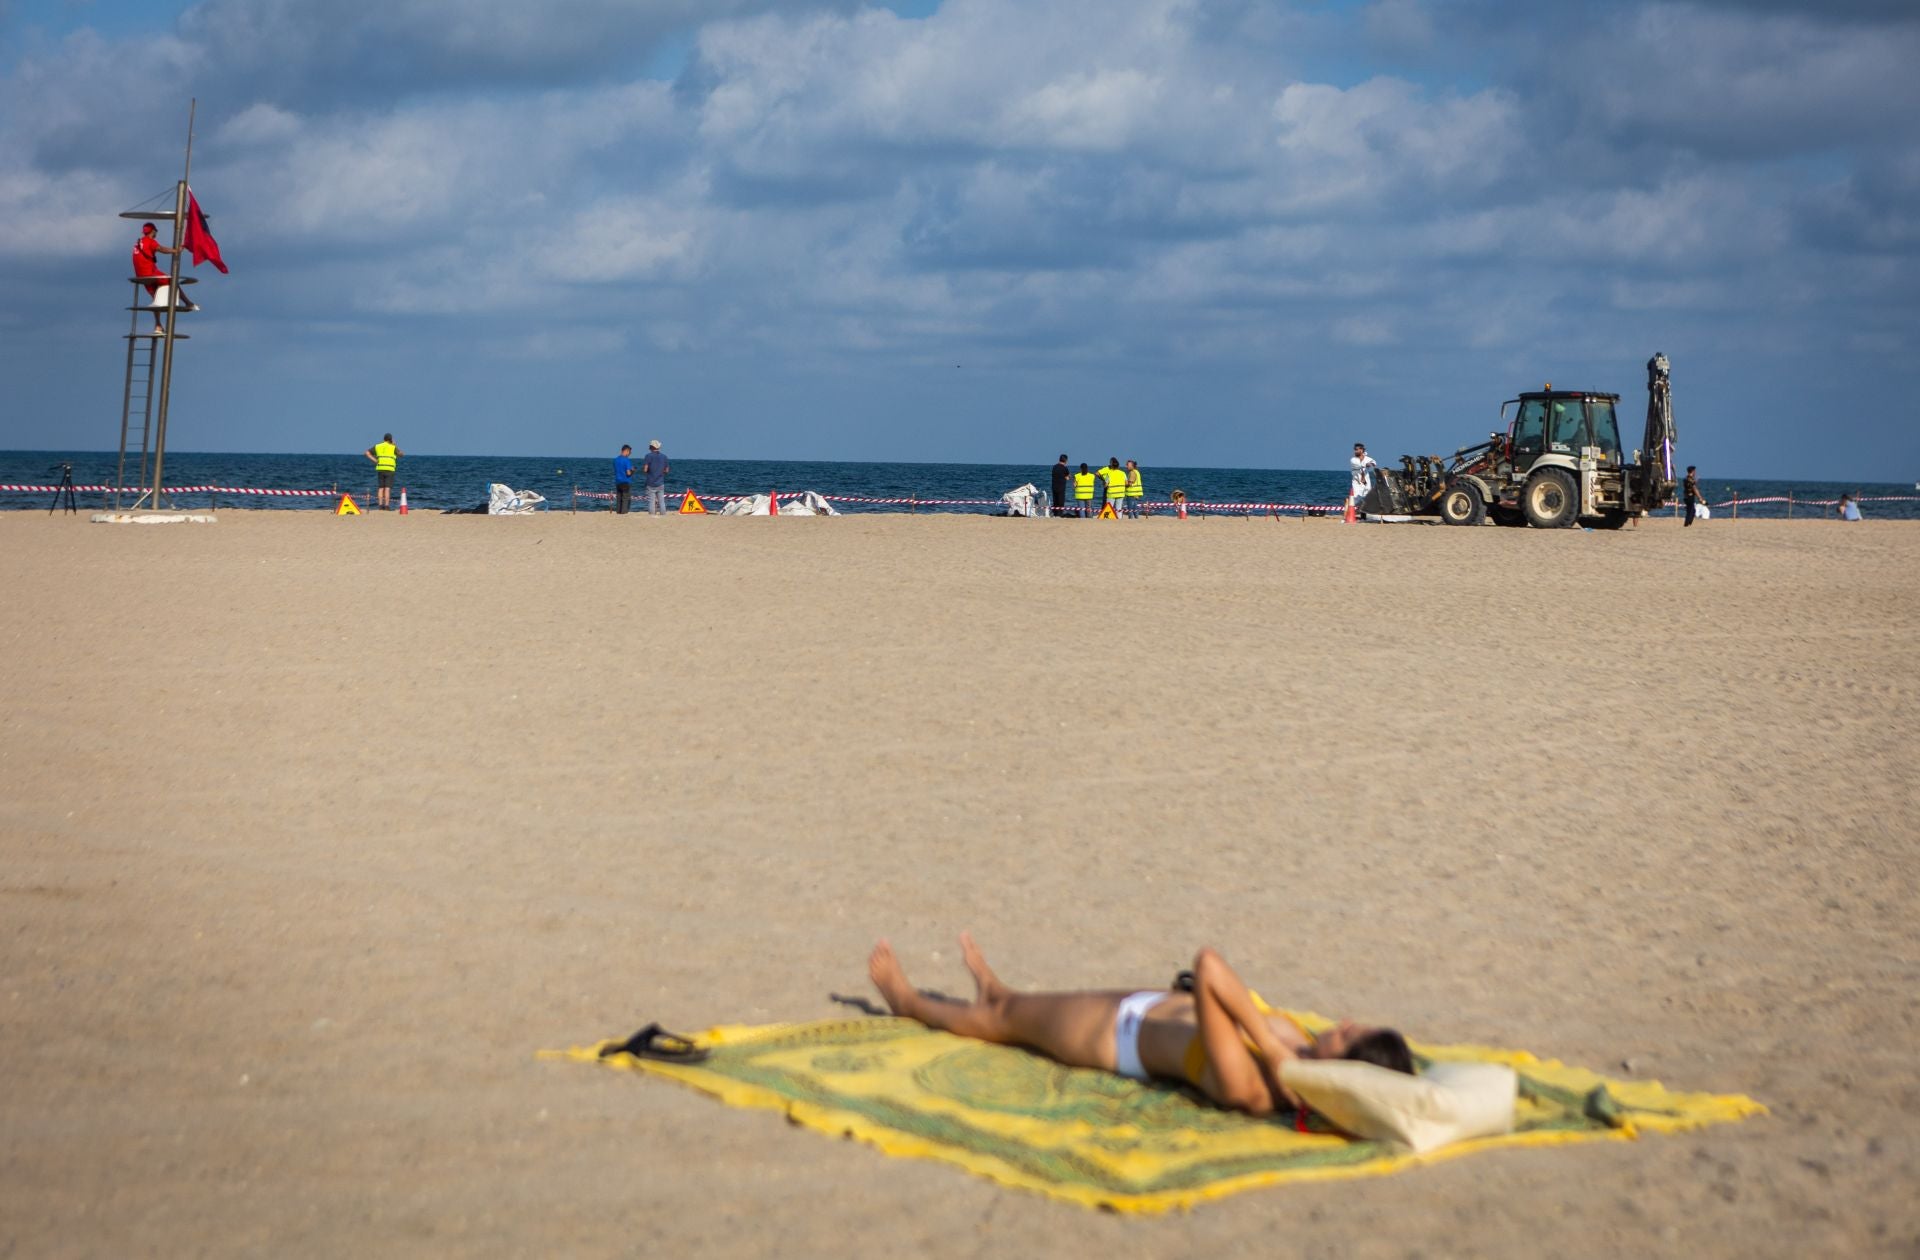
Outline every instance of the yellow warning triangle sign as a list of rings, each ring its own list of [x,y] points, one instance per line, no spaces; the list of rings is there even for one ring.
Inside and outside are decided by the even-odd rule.
[[[350,494],[343,494],[336,509],[336,516],[357,515],[362,513]]]
[[[1102,509],[1098,515],[1098,519],[1109,520],[1117,520],[1117,515],[1110,500],[1103,505]]]
[[[690,489],[685,492],[681,505],[677,511],[681,514],[707,514],[708,510],[694,492]]]

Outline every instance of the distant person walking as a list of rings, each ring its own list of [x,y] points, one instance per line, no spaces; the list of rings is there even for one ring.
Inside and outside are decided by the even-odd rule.
[[[661,443],[658,439],[650,441],[647,455],[643,458],[641,466],[646,492],[647,509],[650,515],[660,516],[665,514],[665,479],[671,468],[661,449]]]
[[[1131,517],[1138,517],[1141,513],[1144,491],[1143,480],[1136,461],[1129,458],[1126,462],[1126,478],[1124,491],[1126,499],[1127,514]]]
[[[1374,471],[1379,465],[1367,452],[1363,443],[1355,443],[1350,461],[1351,478],[1350,483],[1350,493],[1356,510],[1361,507],[1372,488]]]
[[[1056,518],[1068,515],[1067,502],[1067,489],[1070,473],[1067,454],[1062,453],[1051,471],[1051,491],[1052,513]]]
[[[404,453],[394,444],[392,433],[386,433],[380,442],[376,443],[365,452],[367,458],[374,463],[378,481],[377,505],[380,510],[390,510],[390,493],[399,459]]]
[[[1685,507],[1685,527],[1693,524],[1704,500],[1698,484],[1696,466],[1688,465],[1683,484],[1683,492]]]
[[[613,461],[615,510],[616,514],[628,514],[630,510],[630,501],[633,466],[630,444],[623,444],[618,455]]]
[[[1079,466],[1079,471],[1073,476],[1075,515],[1084,518],[1092,513],[1095,494],[1096,474],[1090,471],[1088,463],[1082,462]]]
[[[1840,520],[1857,522],[1863,520],[1857,501],[1850,493],[1843,492],[1836,506],[1836,515]]]

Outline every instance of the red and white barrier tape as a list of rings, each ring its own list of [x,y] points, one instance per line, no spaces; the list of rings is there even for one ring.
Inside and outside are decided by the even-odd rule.
[[[1709,505],[1715,508],[1764,503],[1785,503],[1797,506],[1836,506],[1840,501],[1836,499],[1822,500],[1783,496],[1757,497],[1731,499]],[[1897,495],[1893,496],[1861,496],[1853,499],[1855,503],[1878,502],[1920,502],[1920,496]]]
[[[290,497],[336,497],[340,491],[233,487],[205,485],[201,486],[169,486],[164,488],[165,494],[214,493]],[[18,492],[41,493],[62,491],[70,487],[55,485],[0,484],[0,492]],[[76,492],[114,492],[116,488],[105,484],[86,484],[70,486]],[[120,487],[122,493],[138,493],[144,488],[139,486]]]
[[[230,487],[222,486],[167,487],[167,493],[213,493],[285,497],[336,497],[342,492],[335,490],[316,490]]]

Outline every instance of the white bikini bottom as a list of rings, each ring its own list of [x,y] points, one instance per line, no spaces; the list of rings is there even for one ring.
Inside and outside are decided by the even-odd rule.
[[[1140,991],[1122,998],[1117,1010],[1115,1032],[1115,1071],[1121,1075],[1143,1081],[1150,1078],[1139,1055],[1139,1037],[1141,1026],[1148,1012],[1170,995],[1164,991]]]

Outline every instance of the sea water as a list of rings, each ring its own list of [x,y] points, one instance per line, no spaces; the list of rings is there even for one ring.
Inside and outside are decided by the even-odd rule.
[[[912,503],[835,502],[840,511],[994,512],[1003,493],[1028,482],[1049,490],[1051,460],[1019,465],[726,460],[673,457],[668,484],[670,509],[689,488],[706,498],[810,491],[853,499],[910,499]],[[544,495],[549,510],[609,511],[612,486],[612,456],[406,456],[400,462],[395,488],[406,487],[410,507],[423,510],[466,509],[485,502],[490,482]],[[361,454],[292,455],[168,452],[164,472],[168,487],[213,486],[258,489],[327,490],[324,497],[284,498],[197,492],[176,496],[176,506],[332,510],[337,492],[349,492],[365,506],[376,483],[372,464]],[[1192,502],[1342,505],[1348,488],[1347,469],[1241,469],[1144,466],[1145,499],[1161,503],[1177,488]],[[1867,519],[1920,519],[1913,484],[1705,478],[1709,501],[1794,495],[1793,516],[1815,520],[1824,511],[1805,500],[1833,500],[1843,491],[1862,496],[1904,496],[1905,501],[1862,504]],[[0,451],[0,484],[50,485],[59,481],[61,464],[71,464],[75,485],[113,485],[118,457],[114,452]],[[0,491],[0,510],[47,510],[51,493]],[[1787,516],[1786,504],[1741,505],[1740,515],[1772,519]],[[108,505],[112,496],[85,490],[77,495],[78,506],[91,511]],[[125,474],[128,485],[139,481],[137,455]],[[635,510],[645,498],[636,477]]]

